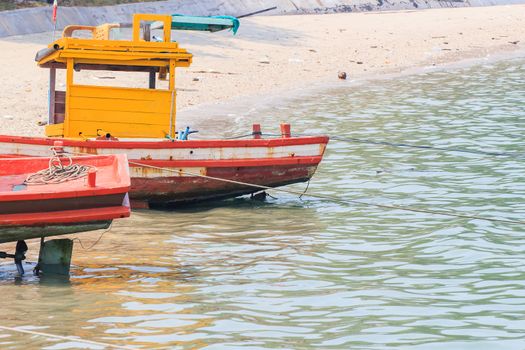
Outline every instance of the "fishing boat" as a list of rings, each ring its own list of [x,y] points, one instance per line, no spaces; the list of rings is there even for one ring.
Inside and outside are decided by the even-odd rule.
[[[133,18],[131,40],[116,40],[113,34],[120,24],[107,24],[95,27],[71,26],[65,28],[62,37],[37,54],[36,60],[39,66],[50,71],[49,104],[49,118],[45,137],[0,136],[0,155],[38,156],[58,139],[63,141],[65,151],[71,154],[128,154],[131,177],[130,197],[134,208],[142,208],[233,197],[258,192],[261,188],[274,187],[308,181],[314,174],[322,158],[329,139],[325,136],[293,137],[288,124],[282,124],[278,137],[264,138],[259,124],[254,124],[249,139],[188,140],[194,131],[187,127],[179,128],[176,122],[176,101],[175,70],[179,67],[189,67],[193,56],[172,39],[172,29],[214,30],[239,28],[235,21],[222,18],[204,20],[192,18],[183,23],[181,16],[137,14]],[[147,74],[148,87],[138,88],[93,85],[77,81],[77,75],[87,70],[99,70]],[[57,70],[65,70],[64,91],[57,90]],[[163,38],[152,40],[152,28],[161,28]],[[80,31],[88,31],[88,37],[77,37]]]
[[[128,217],[131,212],[127,196],[130,186],[130,180],[126,154],[114,155],[60,157],[0,158],[0,243],[19,241],[35,238],[41,238],[108,228],[114,219]],[[51,169],[59,169],[58,178],[52,175]]]

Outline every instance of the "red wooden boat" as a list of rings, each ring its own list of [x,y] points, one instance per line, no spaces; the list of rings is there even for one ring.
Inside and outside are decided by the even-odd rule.
[[[126,155],[105,155],[103,156],[83,156],[71,158],[73,165],[78,164],[92,169],[88,175],[58,184],[27,184],[27,177],[49,167],[50,158],[37,157],[29,158],[0,158],[0,243],[25,240],[33,238],[53,236],[108,228],[113,219],[129,217],[130,211],[127,195],[130,185],[129,173]]]
[[[262,138],[259,125],[254,125],[252,138],[232,140],[188,140],[189,127],[177,133],[175,73],[176,67],[189,67],[193,56],[171,39],[172,16],[158,15],[135,15],[133,21],[133,40],[115,40],[111,38],[112,29],[119,25],[111,24],[97,27],[69,26],[64,31],[63,36],[38,53],[36,59],[39,66],[50,70],[50,99],[49,120],[45,130],[48,138],[0,136],[0,154],[8,155],[37,156],[45,153],[56,140],[63,140],[65,150],[74,154],[127,154],[130,162],[131,184],[130,196],[134,206],[169,205],[177,203],[227,198],[257,192],[261,189],[247,184],[274,187],[308,181],[313,175],[323,156],[328,140],[327,136],[305,137],[293,137],[287,124],[281,125],[281,138]],[[99,86],[75,80],[84,70],[132,72],[149,76],[148,88],[132,88],[113,86]],[[163,27],[163,42],[149,42],[151,22],[159,21]],[[60,68],[65,70],[65,91],[56,90],[57,72]],[[87,39],[74,37],[77,30],[92,31],[92,37]]]
[[[308,180],[314,173],[321,159],[328,139],[324,137],[311,137],[291,138],[286,137],[272,139],[226,140],[204,141],[200,140],[175,142],[165,141],[81,141],[62,139],[65,151],[73,153],[114,154],[125,153],[129,157],[131,177],[130,197],[134,203],[141,202],[158,205],[232,197],[260,191],[258,188],[232,183],[218,181],[211,178],[220,178],[259,185],[275,187]],[[0,154],[17,154],[27,156],[37,156],[46,152],[56,139],[4,136],[0,136]]]

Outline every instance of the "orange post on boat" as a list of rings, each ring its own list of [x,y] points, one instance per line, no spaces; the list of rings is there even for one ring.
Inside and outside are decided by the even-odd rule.
[[[290,124],[284,123],[283,122],[280,126],[281,132],[281,137],[284,138],[290,138],[291,136],[291,128]]]
[[[252,130],[253,130],[252,132],[254,139],[261,139],[262,135],[261,129],[261,125],[259,124],[253,124]]]
[[[89,187],[96,187],[96,182],[97,170],[95,169],[90,169],[88,173],[88,183]]]

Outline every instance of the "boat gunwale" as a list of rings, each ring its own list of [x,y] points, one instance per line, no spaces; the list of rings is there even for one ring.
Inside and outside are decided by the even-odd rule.
[[[78,140],[61,138],[28,137],[20,136],[16,136],[0,135],[0,143],[15,143],[53,146],[55,141],[62,141],[64,145],[68,147],[91,148],[124,149],[165,149],[188,148],[234,148],[257,147],[271,147],[290,146],[320,144],[328,144],[329,140],[329,136],[305,136],[284,138],[258,139],[242,139],[230,140],[226,139],[173,141],[172,140],[140,141],[91,140]]]
[[[94,197],[117,194],[124,194],[130,191],[131,185],[130,173],[128,165],[127,155],[123,154],[117,154],[113,155],[99,155],[77,156],[73,157],[74,161],[90,160],[94,161],[103,158],[113,160],[111,164],[104,166],[99,169],[106,169],[105,172],[111,173],[110,181],[106,181],[101,185],[94,187],[89,187],[84,183],[77,182],[71,185],[71,189],[64,190],[64,183],[55,184],[52,189],[49,185],[42,185],[47,187],[37,187],[41,185],[32,185],[32,191],[25,192],[23,191],[0,191],[0,202],[15,202],[33,200],[35,201],[53,199],[61,199],[79,197]],[[50,157],[22,156],[17,158],[9,157],[4,158],[10,163],[22,163],[33,160],[36,158],[42,158],[47,159]],[[60,190],[53,190],[56,186],[60,186]]]
[[[199,167],[212,168],[227,168],[250,167],[286,166],[287,165],[315,165],[320,163],[323,157],[321,156],[297,156],[291,157],[269,158],[230,159],[214,160],[166,160],[158,159],[138,160],[130,159],[130,167],[138,167],[149,166],[163,168],[195,168]]]
[[[93,221],[106,221],[118,218],[130,217],[130,207],[123,205],[110,207],[69,210],[50,212],[26,213],[4,214],[0,214],[0,236],[2,227],[32,226],[47,226],[50,224],[64,224],[85,223]],[[38,213],[38,217],[34,215]]]

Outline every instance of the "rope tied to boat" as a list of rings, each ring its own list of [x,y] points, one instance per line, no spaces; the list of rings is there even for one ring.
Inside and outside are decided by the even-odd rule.
[[[52,147],[53,157],[50,158],[48,168],[42,170],[28,176],[24,182],[25,185],[34,185],[57,184],[66,182],[86,177],[91,170],[98,170],[94,166],[78,164],[73,164],[72,158],[64,153],[63,148],[59,147]]]

